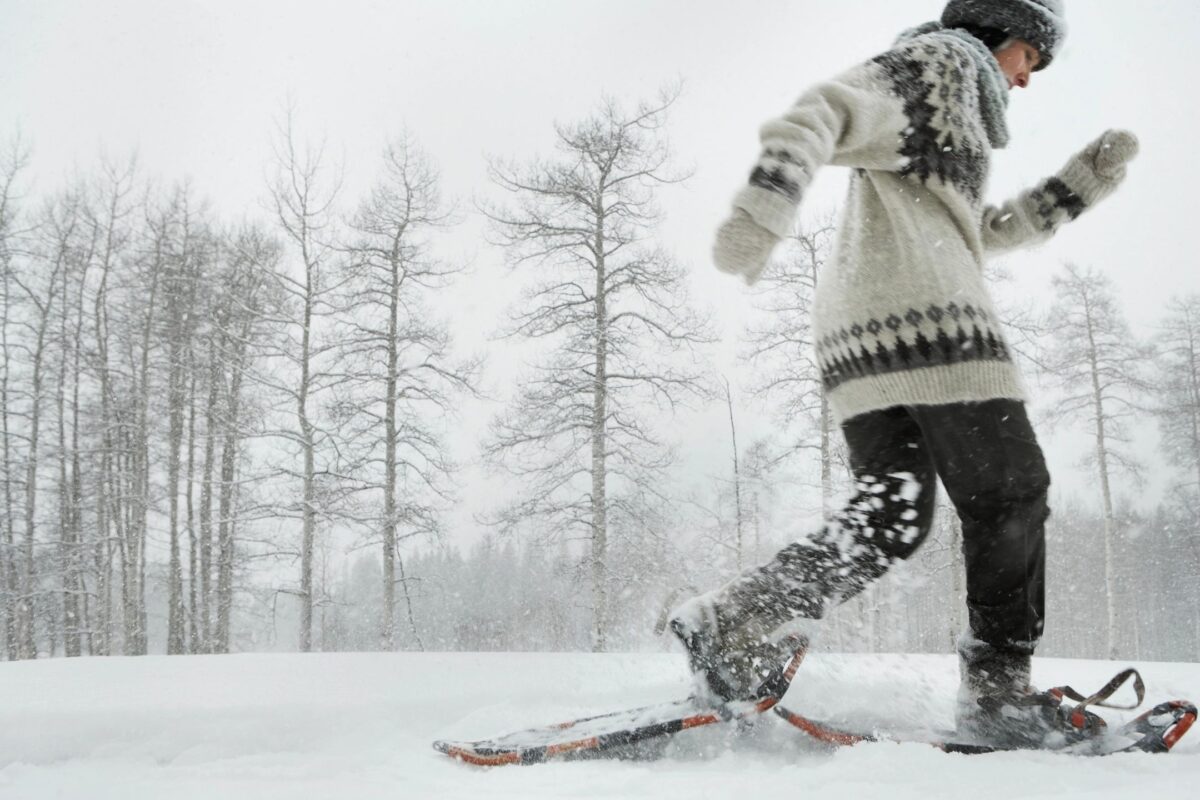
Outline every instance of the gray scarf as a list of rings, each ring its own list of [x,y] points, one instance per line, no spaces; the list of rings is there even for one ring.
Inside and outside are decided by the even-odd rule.
[[[976,37],[961,29],[944,27],[940,22],[935,21],[904,31],[896,40],[897,45],[922,35],[931,33],[952,36],[967,44],[978,68],[978,91],[983,122],[991,145],[995,149],[1003,149],[1010,141],[1005,115],[1009,98],[1006,79],[993,53]]]

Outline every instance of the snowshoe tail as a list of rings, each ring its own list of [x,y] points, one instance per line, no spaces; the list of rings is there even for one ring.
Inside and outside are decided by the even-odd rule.
[[[466,763],[482,766],[541,763],[550,760],[569,760],[593,758],[613,758],[636,759],[654,757],[672,735],[684,730],[723,723],[747,721],[773,708],[786,692],[804,656],[804,648],[799,648],[787,662],[767,675],[753,699],[711,707],[693,698],[614,712],[516,732],[492,739],[468,742],[434,741],[434,749]]]
[[[1144,697],[1144,683],[1136,670],[1128,669],[1118,674],[1098,692],[1086,697],[1068,687],[1058,687],[1048,692],[1060,701],[1064,698],[1080,701],[1077,706],[1063,708],[1063,719],[1087,737],[1062,745],[1046,746],[1044,750],[1080,756],[1101,756],[1124,752],[1169,752],[1197,720],[1197,708],[1191,702],[1180,700],[1162,703],[1129,722],[1114,728],[1107,725],[1103,719],[1086,707],[1090,706],[1130,709],[1140,705]],[[833,747],[850,746],[863,742],[889,741],[898,742],[922,742],[949,752],[968,754],[1000,752],[1014,748],[983,742],[965,741],[952,731],[937,731],[921,736],[875,731],[855,731],[804,716],[777,704],[775,713],[817,741]],[[1112,694],[1132,678],[1138,702],[1125,706],[1107,702]]]

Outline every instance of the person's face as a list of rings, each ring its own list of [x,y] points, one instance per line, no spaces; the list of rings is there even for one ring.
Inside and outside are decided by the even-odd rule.
[[[1008,81],[1010,89],[1014,87],[1026,88],[1030,82],[1032,72],[1040,60],[1040,54],[1034,46],[1025,41],[1018,39],[1014,39],[994,53],[999,64]]]

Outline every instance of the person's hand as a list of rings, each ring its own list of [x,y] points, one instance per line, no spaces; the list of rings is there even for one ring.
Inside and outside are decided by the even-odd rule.
[[[1096,175],[1104,180],[1118,182],[1125,177],[1126,165],[1138,154],[1139,144],[1137,136],[1127,130],[1110,129],[1089,145],[1084,152]]]
[[[713,252],[714,263],[721,271],[742,277],[749,286],[758,280],[766,266],[773,250],[780,240],[776,235],[758,225],[744,209],[735,208],[732,216],[722,224],[718,230]]]

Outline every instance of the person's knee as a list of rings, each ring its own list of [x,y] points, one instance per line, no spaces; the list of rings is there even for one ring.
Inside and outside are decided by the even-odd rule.
[[[1010,476],[1008,480],[1010,493],[1015,500],[1022,500],[1030,502],[1045,502],[1051,485],[1051,478],[1042,454],[1039,449],[1036,458],[1028,459],[1024,467]]]
[[[1051,483],[1049,472],[1041,458],[1024,463],[1018,467],[999,471],[989,477],[981,476],[964,487],[963,481],[955,482],[954,502],[960,513],[982,520],[1008,516],[1014,512],[1024,516],[1026,511],[1036,513],[1046,507]]]
[[[905,559],[918,549],[930,530],[935,506],[936,485],[933,474],[920,471],[900,471],[886,474],[861,476],[858,481],[858,495],[849,512],[852,518],[879,550],[896,559]]]

